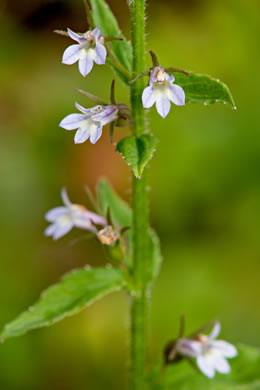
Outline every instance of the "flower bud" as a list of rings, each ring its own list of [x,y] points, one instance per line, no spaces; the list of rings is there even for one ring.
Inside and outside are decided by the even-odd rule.
[[[111,225],[107,225],[109,226],[106,226],[101,230],[98,232],[97,236],[100,242],[104,245],[111,245],[115,243],[119,238],[119,232],[115,231]]]

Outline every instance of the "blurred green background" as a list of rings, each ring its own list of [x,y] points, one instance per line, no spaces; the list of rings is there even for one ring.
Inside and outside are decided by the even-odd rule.
[[[154,287],[151,308],[150,363],[157,361],[166,342],[177,335],[179,315],[185,312],[188,331],[217,316],[223,324],[222,336],[235,343],[239,341],[260,346],[260,290],[259,283],[260,261],[260,192],[259,65],[259,0],[231,0],[149,0],[148,5],[147,48],[156,52],[162,64],[209,74],[225,81],[230,87],[238,107],[237,112],[223,105],[172,107],[169,117],[163,121],[152,107],[149,114],[150,128],[161,141],[149,170],[151,221],[161,238],[164,262],[161,274]],[[95,146],[87,142],[81,145],[73,145],[73,134],[58,127],[59,121],[74,110],[74,100],[85,106],[93,104],[86,98],[74,91],[74,87],[83,88],[107,100],[113,73],[105,66],[95,66],[94,71],[84,79],[78,72],[77,65],[67,66],[61,64],[62,52],[72,42],[51,32],[55,29],[87,30],[81,1],[41,0],[1,1],[0,8],[0,125],[1,136],[0,149],[0,238],[0,323],[1,327],[34,302],[44,288],[57,281],[63,273],[86,264],[100,265],[106,262],[97,242],[78,240],[84,233],[76,230],[57,242],[43,236],[45,211],[60,204],[60,188],[65,185],[74,203],[85,203],[83,187],[87,183],[93,190],[99,176],[106,176],[124,199],[131,201],[131,173],[109,142],[108,128]],[[0,388],[4,390],[43,390],[124,389],[126,384],[129,343],[129,320],[127,302],[123,292],[106,297],[75,317],[67,319],[48,329],[39,330],[17,339],[13,339],[0,346]],[[110,4],[119,20],[125,34],[129,37],[129,16],[126,1],[110,0]],[[117,81],[116,90],[118,100],[128,101],[128,90]],[[128,135],[129,129],[117,128],[116,139]]]

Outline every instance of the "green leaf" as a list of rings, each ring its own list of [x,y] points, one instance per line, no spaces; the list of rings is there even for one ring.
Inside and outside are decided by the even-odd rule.
[[[109,207],[111,213],[112,221],[117,223],[121,227],[131,226],[132,222],[132,211],[129,205],[123,200],[119,197],[110,184],[106,179],[101,179],[98,183],[96,192],[97,194],[97,199],[100,213],[104,216],[106,216]]]
[[[129,72],[131,72],[132,58],[132,48],[130,44],[123,35],[119,27],[116,19],[108,5],[105,0],[89,0],[92,7],[92,13],[95,24],[100,28],[102,34],[106,36],[120,37],[125,39],[122,41],[111,41],[112,52],[117,61]],[[125,74],[115,67],[112,61],[108,59],[109,64],[111,65],[121,79],[128,85],[129,79]]]
[[[147,164],[151,159],[155,150],[156,145],[158,141],[155,137],[151,135],[145,134],[140,137],[130,136],[126,137],[119,141],[116,149],[123,157],[126,162],[132,169],[134,174],[137,178],[141,177],[143,170]]]
[[[219,374],[218,373],[214,379],[209,379],[202,375],[195,372],[189,364],[185,361],[168,366],[160,382],[155,387],[156,390],[223,390],[260,390],[260,350],[256,348],[244,345],[240,345],[238,349],[239,352],[238,357],[228,360],[231,366],[231,373],[227,375]]]
[[[24,334],[30,330],[51,325],[56,322],[66,317],[75,314],[99,298],[110,292],[121,289],[126,283],[122,271],[116,268],[98,268],[94,269],[86,268],[75,270],[68,274],[57,284],[49,288],[43,292],[38,302],[5,327],[0,337],[3,342],[6,339]]]
[[[185,75],[181,73],[174,74],[175,78],[175,83],[183,88],[185,93],[185,99],[186,103],[200,103],[205,105],[214,103],[219,102],[225,104],[231,104],[234,108],[235,104],[233,98],[229,89],[226,84],[217,79],[210,77],[212,76],[205,75],[189,72],[190,76]]]
[[[110,184],[106,179],[101,179],[98,183],[96,192],[100,215],[106,216],[109,207],[111,215],[112,220],[119,228],[130,227],[132,226],[132,210],[128,204],[123,200],[119,197]],[[125,234],[125,236],[127,239],[127,247],[128,251],[127,256],[125,260],[129,267],[131,266],[132,238],[132,232],[130,228]]]

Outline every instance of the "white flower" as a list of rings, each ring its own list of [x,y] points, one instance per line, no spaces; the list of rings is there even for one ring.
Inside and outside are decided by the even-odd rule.
[[[106,58],[107,53],[104,44],[104,37],[100,34],[100,30],[97,26],[93,31],[88,31],[81,35],[74,32],[68,28],[67,30],[70,37],[79,43],[70,46],[65,50],[62,59],[62,63],[70,65],[78,61],[79,70],[82,75],[85,76],[90,72],[93,66],[93,61],[98,65],[105,64]]]
[[[74,140],[75,144],[83,143],[89,138],[91,143],[95,144],[102,135],[102,127],[105,125],[114,121],[118,118],[118,107],[111,105],[103,106],[99,105],[89,109],[84,108],[77,103],[75,103],[76,108],[83,113],[81,114],[75,113],[67,116],[60,122],[59,126],[67,130],[78,129],[75,135]]]
[[[150,75],[149,86],[144,89],[142,96],[142,100],[144,108],[150,108],[156,102],[156,108],[159,114],[164,118],[166,117],[170,110],[170,101],[177,105],[181,106],[185,104],[185,94],[183,90],[180,86],[173,84],[174,80],[175,80],[174,76],[169,76],[165,71],[163,67],[159,66],[155,66],[152,70]]]
[[[225,341],[220,340],[216,340],[216,339],[220,332],[221,327],[219,322],[217,322],[214,327],[212,331],[209,335],[198,335],[196,339],[188,339],[182,338],[178,340],[177,345],[177,349],[180,354],[184,356],[196,358],[197,364],[200,369],[206,377],[213,378],[215,375],[215,371],[216,371],[222,374],[228,374],[230,371],[230,366],[226,359],[236,357],[238,352],[236,348],[231,344]]]
[[[51,223],[44,232],[46,236],[53,236],[53,239],[56,240],[68,233],[73,227],[77,227],[83,229],[96,233],[97,231],[96,227],[92,224],[102,225],[105,226],[106,222],[105,218],[87,210],[84,206],[79,205],[71,203],[68,197],[66,190],[62,188],[61,195],[62,199],[64,203],[64,206],[57,207],[50,210],[46,213],[45,218],[47,221]]]

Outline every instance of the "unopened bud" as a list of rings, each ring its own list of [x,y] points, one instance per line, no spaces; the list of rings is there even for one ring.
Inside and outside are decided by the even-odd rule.
[[[111,245],[116,242],[119,238],[119,232],[115,231],[111,225],[107,226],[98,232],[97,236],[100,242],[104,245]]]

